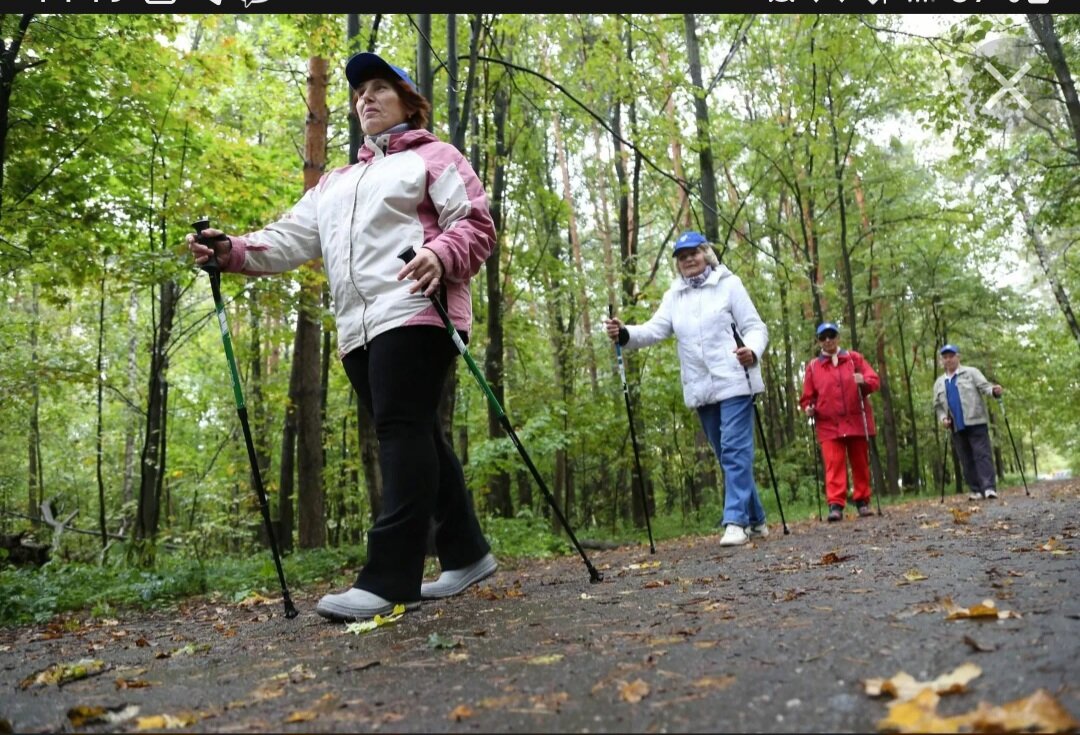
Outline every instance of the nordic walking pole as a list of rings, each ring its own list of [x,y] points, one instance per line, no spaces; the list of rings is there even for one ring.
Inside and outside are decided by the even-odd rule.
[[[1005,422],[1012,447],[1017,464],[1025,489],[1025,495],[1030,497],[1030,493],[1028,487],[1022,464],[1020,458],[1011,430],[1005,410],[1002,396],[996,396],[1002,415]]]
[[[748,367],[744,366],[744,372],[750,389],[754,414],[758,430],[766,460],[783,527],[784,535],[790,534],[784,515],[782,504],[768,449],[768,447],[756,401],[756,394],[753,393],[751,380]],[[736,323],[732,322],[731,327],[737,347],[744,347],[745,345],[737,329]]]
[[[625,370],[621,346],[616,338],[615,346],[618,368],[621,380],[629,424],[630,432],[639,484],[640,495],[649,537],[650,553],[655,554],[655,550],[649,517],[649,513],[644,484],[645,479],[642,471],[631,406],[630,395]],[[609,304],[609,318],[614,318],[613,305]]]
[[[944,454],[941,476],[941,496],[940,503],[944,503],[945,497],[945,471],[948,461],[951,457],[951,453],[952,449],[951,444],[952,425],[951,412],[948,412],[949,422],[949,426],[945,427],[945,456]]]
[[[500,423],[512,441],[536,480],[546,499],[584,561],[590,575],[590,582],[595,583],[601,581],[602,577],[590,561],[574,534],[570,526],[516,434],[505,412],[478,368],[452,322],[445,308],[433,293],[429,298],[442,320],[450,337],[458,351],[464,359],[477,383],[485,394],[491,406],[496,412]],[[416,256],[413,249],[410,245],[396,256],[408,264]]]
[[[815,473],[817,508],[818,512],[817,517],[818,521],[822,521],[821,508],[821,488],[822,482],[820,468],[819,451],[817,443],[816,422],[815,417],[810,417],[810,426],[812,433],[812,447],[814,455]]]
[[[859,404],[865,438],[867,446],[868,456],[870,451],[870,436],[868,432],[868,424],[866,416],[865,403],[865,397],[863,393],[862,386],[857,384],[857,388],[859,397]],[[878,517],[883,515],[880,507],[880,492],[873,492],[876,504]],[[866,461],[871,464],[869,455]]]
[[[283,570],[276,538],[271,519],[266,495],[262,481],[248,420],[247,412],[232,346],[232,342],[226,318],[220,287],[220,268],[216,258],[216,253],[212,253],[201,268],[208,273],[226,356],[229,365],[237,411],[242,427],[251,468],[254,484],[259,500],[261,513],[268,536],[277,574],[282,591],[286,619],[297,618],[298,612],[290,597]],[[201,231],[211,228],[209,219],[204,217],[192,224],[196,234],[197,241],[212,248],[213,241],[224,239],[224,234],[211,239],[202,238]]]

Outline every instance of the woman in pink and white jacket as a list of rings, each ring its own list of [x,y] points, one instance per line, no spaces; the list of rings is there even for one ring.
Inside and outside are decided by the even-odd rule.
[[[257,276],[283,272],[321,256],[333,299],[340,357],[351,383],[375,420],[383,485],[383,509],[368,535],[368,557],[351,589],[322,597],[316,612],[332,620],[356,620],[390,612],[396,603],[415,610],[423,599],[447,597],[492,574],[498,566],[480,529],[458,458],[444,436],[437,414],[442,388],[458,354],[428,296],[438,295],[463,339],[467,341],[472,321],[470,282],[494,248],[495,230],[481,182],[460,152],[425,129],[432,108],[406,72],[372,53],[358,53],[348,60],[345,74],[357,96],[356,109],[365,138],[356,163],[326,173],[283,218],[256,232],[221,239],[212,245],[222,270]],[[443,572],[437,581],[421,583],[430,519],[435,518],[435,546]],[[212,250],[189,235],[187,242],[197,264],[205,263]],[[404,266],[397,255],[411,245],[417,256]],[[200,239],[209,242],[222,233],[208,228]]]

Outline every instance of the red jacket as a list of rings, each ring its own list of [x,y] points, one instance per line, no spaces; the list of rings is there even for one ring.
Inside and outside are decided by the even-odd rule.
[[[880,378],[862,355],[857,352],[840,349],[837,354],[837,366],[833,366],[830,358],[823,353],[808,363],[806,367],[800,406],[804,410],[812,404],[815,408],[815,420],[819,441],[864,435],[862,415],[859,406],[859,388],[854,379],[854,374],[858,372],[863,374],[865,381],[862,391],[865,397],[878,390],[880,385]],[[863,397],[868,435],[877,435],[869,398]]]

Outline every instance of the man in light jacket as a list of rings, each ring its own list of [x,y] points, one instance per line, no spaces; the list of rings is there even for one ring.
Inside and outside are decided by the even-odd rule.
[[[958,454],[964,477],[970,489],[969,500],[997,499],[995,472],[992,457],[992,448],[987,424],[989,416],[983,395],[1002,396],[1003,390],[1001,385],[991,383],[978,368],[960,365],[958,347],[953,344],[946,344],[939,351],[945,372],[935,381],[933,403],[937,419],[952,432],[952,444]]]

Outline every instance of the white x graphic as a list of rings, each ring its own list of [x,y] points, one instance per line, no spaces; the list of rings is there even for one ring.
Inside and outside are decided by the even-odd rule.
[[[1008,80],[987,60],[983,66],[1002,86],[989,99],[983,107],[983,112],[988,113],[1006,93],[1010,93],[1021,107],[1026,110],[1030,106],[1030,102],[1015,88],[1015,84],[1020,80],[1031,67],[1030,63],[1025,62],[1015,74]]]

